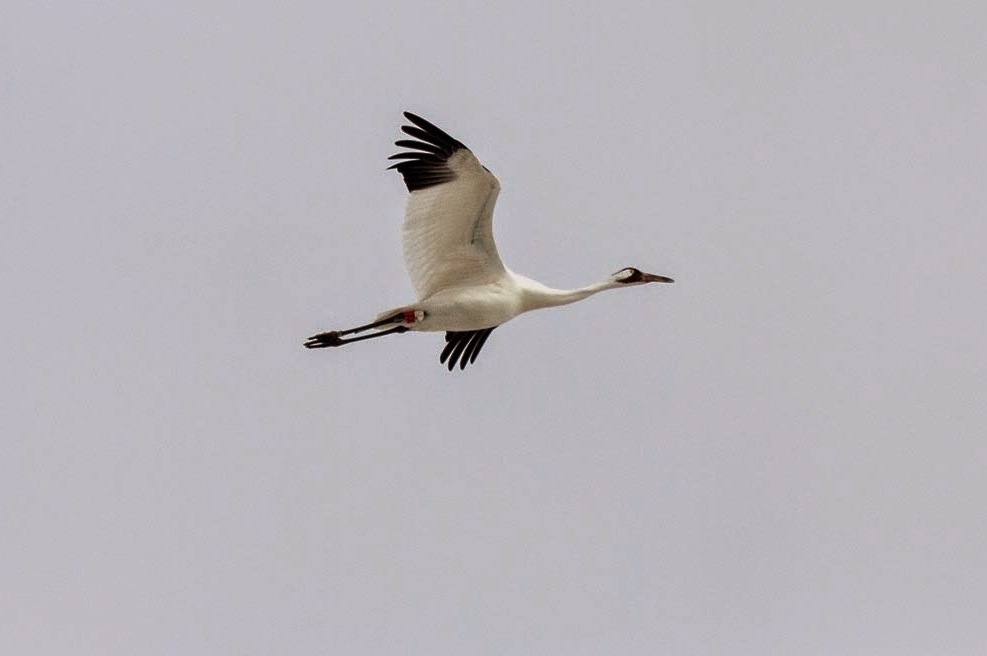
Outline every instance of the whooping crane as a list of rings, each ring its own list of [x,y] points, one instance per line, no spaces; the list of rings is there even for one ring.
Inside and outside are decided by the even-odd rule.
[[[406,331],[446,331],[446,344],[439,358],[452,371],[458,360],[461,369],[473,363],[493,329],[526,311],[574,303],[601,291],[656,282],[673,283],[673,279],[627,267],[594,284],[571,290],[554,289],[509,270],[500,259],[492,233],[493,211],[500,188],[497,178],[476,158],[469,148],[420,116],[405,111],[404,116],[413,125],[403,125],[402,131],[416,140],[397,140],[396,146],[409,149],[388,158],[400,161],[387,168],[399,170],[410,193],[403,228],[403,249],[405,265],[419,301],[381,313],[372,323],[345,330],[324,332],[311,337],[303,344],[308,348],[327,348]],[[348,339],[344,336],[372,330],[377,331]]]

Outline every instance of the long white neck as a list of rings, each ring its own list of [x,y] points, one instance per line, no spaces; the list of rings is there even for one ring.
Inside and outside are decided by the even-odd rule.
[[[519,275],[513,274],[523,292],[523,311],[528,311],[536,309],[564,305],[579,301],[599,292],[617,287],[621,285],[610,278],[579,288],[568,290],[550,288],[538,282]]]

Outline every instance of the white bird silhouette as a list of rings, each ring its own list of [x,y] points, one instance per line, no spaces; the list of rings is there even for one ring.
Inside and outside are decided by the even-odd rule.
[[[554,289],[509,270],[500,259],[492,232],[493,209],[500,189],[498,180],[465,145],[421,117],[406,111],[403,116],[413,125],[403,125],[401,130],[416,140],[398,140],[395,145],[409,150],[389,157],[399,162],[389,167],[400,172],[410,193],[403,228],[404,262],[419,301],[383,312],[372,323],[345,330],[324,332],[308,338],[304,345],[308,348],[335,347],[386,335],[411,331],[446,331],[446,343],[439,360],[452,371],[458,360],[461,369],[473,363],[493,329],[527,311],[573,303],[601,291],[655,282],[673,282],[672,278],[643,272],[633,267],[624,268],[594,284],[571,290]],[[348,335],[373,330],[362,336],[344,339]]]

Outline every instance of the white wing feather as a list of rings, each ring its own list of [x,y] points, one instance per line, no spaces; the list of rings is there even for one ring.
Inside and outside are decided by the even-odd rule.
[[[407,203],[403,234],[403,249],[406,268],[420,301],[441,290],[464,285],[477,285],[495,281],[506,272],[493,239],[492,216],[500,185],[495,176],[485,169],[468,149],[458,149],[449,159],[446,165],[456,174],[454,180],[412,192]]]

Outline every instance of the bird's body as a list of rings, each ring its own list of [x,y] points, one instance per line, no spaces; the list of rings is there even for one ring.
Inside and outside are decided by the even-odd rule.
[[[466,146],[415,114],[404,113],[411,124],[401,129],[417,140],[400,140],[395,144],[412,150],[391,157],[400,161],[393,165],[402,175],[410,192],[403,229],[404,262],[419,299],[414,303],[384,312],[369,324],[344,331],[332,331],[313,336],[304,345],[309,348],[337,346],[387,334],[411,331],[446,331],[447,344],[440,358],[452,370],[458,359],[461,369],[474,360],[493,329],[526,311],[575,302],[603,290],[650,282],[673,282],[670,278],[648,274],[628,267],[595,284],[573,290],[556,290],[509,270],[500,259],[493,236],[492,223],[494,207],[501,185]],[[371,330],[380,331],[347,340],[343,336]]]
[[[411,330],[426,331],[459,331],[476,330],[499,325],[512,319],[524,311],[519,286],[510,274],[490,283],[443,289],[424,299],[400,310],[424,310],[424,317],[408,325]],[[386,312],[379,317],[391,316]]]

